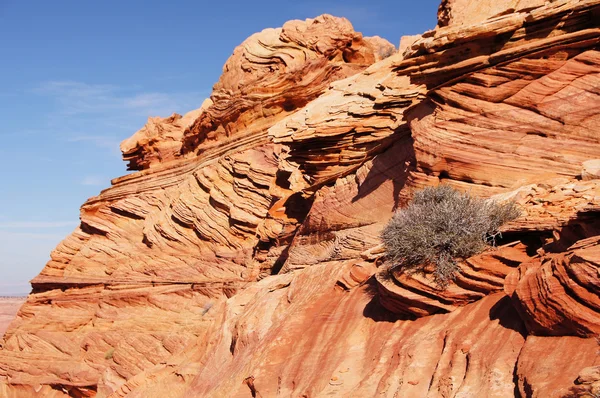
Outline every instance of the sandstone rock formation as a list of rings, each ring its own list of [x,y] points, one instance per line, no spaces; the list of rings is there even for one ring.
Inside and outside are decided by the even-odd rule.
[[[461,0],[442,0],[438,10],[438,26],[442,27],[450,25],[473,25],[481,23],[489,19],[518,11],[525,11],[537,8],[542,6],[546,3],[552,1],[540,0],[481,0],[477,1]]]
[[[575,335],[583,337],[594,337],[600,333],[600,319],[598,315],[599,301],[598,289],[600,276],[598,272],[600,247],[600,235],[578,241],[563,253],[550,253],[520,265],[518,269],[512,272],[506,280],[505,289],[512,298],[530,333],[538,335]]]
[[[356,32],[348,20],[324,15],[305,21],[289,21],[280,29],[267,29],[250,37],[236,48],[224,67],[222,76],[214,87],[211,97],[213,104],[185,131],[183,152],[200,152],[216,144],[220,146],[227,142],[263,133],[267,128],[317,97],[325,90],[330,82],[356,73],[375,62],[387,57],[397,51],[393,45],[381,38],[363,38],[361,34]]]
[[[600,225],[597,218],[600,213],[600,181],[583,182],[561,178],[556,178],[543,183],[524,186],[515,191],[497,195],[496,200],[511,198],[516,201],[522,212],[519,218],[503,227],[504,238],[511,242],[467,259],[459,263],[460,270],[455,281],[443,290],[438,289],[432,274],[409,276],[396,269],[392,274],[381,272],[376,276],[380,295],[380,303],[391,312],[401,315],[420,317],[442,312],[449,312],[468,303],[476,301],[494,292],[505,290],[517,300],[516,307],[521,312],[522,305],[516,297],[527,297],[530,315],[522,314],[530,332],[534,332],[526,316],[540,316],[543,311],[539,304],[559,295],[568,296],[549,285],[548,281],[531,280],[526,288],[524,282],[519,282],[519,272],[525,273],[538,268],[540,262],[557,261],[559,255],[571,258],[571,251],[581,246],[590,251],[600,232]],[[595,335],[582,319],[571,324],[588,332],[567,332],[563,329],[549,335],[581,335],[589,337]],[[579,259],[576,265],[566,265],[575,274],[580,275],[584,267]],[[596,266],[587,264],[587,273],[597,279]],[[578,278],[572,274],[569,278],[560,278],[564,283],[573,285]],[[588,318],[593,322],[600,321],[593,308]],[[543,270],[556,269],[558,265],[548,262]],[[587,287],[591,290],[599,281],[591,281]],[[539,268],[539,278],[545,278],[546,273]],[[558,315],[549,316],[550,322],[557,321]],[[580,313],[586,312],[578,308],[569,311]],[[598,298],[596,293],[592,293],[588,299]],[[575,297],[575,301],[580,303],[586,299]],[[530,294],[543,296],[531,298]],[[544,286],[544,290],[538,290],[538,286]],[[517,283],[520,291],[515,293]]]
[[[592,160],[588,160],[583,163],[582,176],[582,180],[600,179],[600,159],[594,159]]]
[[[381,38],[362,38],[345,19],[323,16],[254,34],[233,52],[208,102],[189,114],[154,119],[121,146],[130,168],[141,171],[112,181],[112,186],[82,205],[80,226],[56,248],[44,270],[32,281],[33,291],[2,340],[0,352],[0,396],[206,397],[371,396],[441,397],[575,396],[595,391],[600,385],[596,336],[600,330],[598,293],[600,180],[588,179],[589,161],[600,158],[600,137],[595,130],[600,117],[600,0],[542,2],[478,2],[477,7],[490,10],[477,15],[471,2],[443,1],[439,28],[403,42],[401,53]],[[524,214],[505,227],[497,248],[462,261],[459,276],[447,290],[440,290],[427,275],[385,274],[386,260],[378,235],[395,210],[405,205],[416,188],[444,183],[495,199],[515,199]]]
[[[182,116],[175,113],[169,117],[165,118],[155,117],[150,117],[146,125],[131,137],[121,143],[121,149],[124,161],[129,161],[128,169],[133,170],[145,169],[174,160],[180,156],[184,132],[204,111],[212,105],[211,99],[206,99],[200,108],[189,112]]]

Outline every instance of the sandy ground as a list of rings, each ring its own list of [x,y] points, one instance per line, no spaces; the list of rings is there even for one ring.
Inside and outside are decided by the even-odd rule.
[[[15,316],[20,307],[23,303],[25,301],[25,297],[8,298],[0,297],[0,337],[2,337],[8,326]]]

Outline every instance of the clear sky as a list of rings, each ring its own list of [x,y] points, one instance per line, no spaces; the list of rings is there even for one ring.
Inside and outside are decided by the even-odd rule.
[[[277,27],[291,19],[303,19],[327,13],[348,18],[364,36],[380,35],[397,45],[402,35],[421,33],[435,26],[439,0],[404,1],[400,0],[375,2],[344,0],[290,1],[283,0],[215,1],[155,1],[113,0],[91,1],[74,0],[36,1],[0,0],[0,176],[2,190],[0,196],[0,295],[27,294],[30,289],[28,281],[42,269],[55,245],[77,226],[80,204],[108,186],[111,178],[126,174],[126,165],[120,159],[119,143],[140,128],[149,116],[167,116],[174,112],[184,113],[199,106],[219,77],[223,65],[235,47],[251,34],[268,27]]]

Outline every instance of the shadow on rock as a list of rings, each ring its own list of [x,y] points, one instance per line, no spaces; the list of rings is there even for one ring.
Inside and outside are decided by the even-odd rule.
[[[413,141],[408,132],[404,130],[400,130],[395,133],[389,138],[396,140],[389,149],[375,157],[373,160],[373,164],[365,179],[360,185],[358,194],[351,201],[355,202],[362,198],[367,196],[378,188],[382,183],[392,180],[394,188],[394,209],[399,207],[400,192],[404,186],[408,177],[410,171],[414,168],[415,160],[415,155],[413,145]]]
[[[365,307],[362,315],[377,322],[392,322],[407,320],[413,320],[416,318],[403,315],[398,315],[393,313],[386,309],[380,304],[378,291],[377,282],[373,275],[365,284],[365,292],[371,299]]]
[[[527,333],[526,328],[523,321],[514,307],[512,301],[509,296],[505,296],[497,302],[490,310],[489,315],[489,320],[498,320],[500,325],[508,329],[514,330],[519,333],[526,339]]]

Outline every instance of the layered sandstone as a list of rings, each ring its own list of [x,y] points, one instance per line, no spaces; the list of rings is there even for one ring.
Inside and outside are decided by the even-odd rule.
[[[199,110],[163,119],[155,118],[121,146],[131,168],[146,169],[138,173],[113,180],[113,186],[87,202],[81,209],[81,225],[51,253],[51,261],[32,282],[34,291],[5,340],[0,362],[0,377],[14,385],[27,386],[45,385],[74,394],[93,394],[101,383],[108,392],[138,373],[182,351],[191,341],[203,337],[207,326],[213,323],[207,311],[218,300],[232,296],[252,282],[268,274],[280,256],[282,247],[269,251],[270,238],[283,232],[278,227],[298,224],[296,208],[277,216],[281,223],[273,222],[268,215],[269,207],[287,194],[285,187],[276,186],[280,148],[267,140],[266,128],[322,92],[330,82],[355,73],[395,51],[394,46],[379,38],[363,38],[346,20],[325,15],[312,20],[288,22],[282,29],[268,29],[250,38],[237,49],[224,67],[225,71],[212,96]],[[202,124],[209,118],[219,131],[203,130]],[[199,139],[191,157],[186,145]],[[221,135],[223,125],[232,130]]]
[[[440,289],[431,273],[409,275],[397,270],[391,273],[385,271],[385,266],[377,276],[380,302],[389,311],[401,315],[419,317],[452,311],[468,303],[477,301],[491,293],[505,290],[516,299],[520,295],[515,292],[519,272],[525,273],[540,266],[532,265],[556,259],[557,253],[571,259],[571,251],[588,241],[595,242],[595,236],[600,235],[598,220],[600,213],[600,180],[584,182],[562,178],[556,178],[541,183],[524,186],[514,191],[498,195],[492,199],[499,200],[513,199],[520,208],[521,215],[518,219],[503,226],[501,241],[508,240],[512,242],[487,250],[483,253],[459,262],[459,271],[455,280],[444,289]],[[548,282],[539,279],[529,279],[528,287],[520,287],[521,297],[526,295],[529,315],[522,314],[528,325],[527,317],[540,315],[540,301],[546,302],[550,296],[565,295],[564,288],[550,287]],[[562,335],[578,334],[590,338],[593,334],[582,319],[571,323],[589,332],[567,332],[563,329],[555,333]],[[576,266],[568,266],[570,270],[577,268],[576,275],[584,271],[580,260]],[[596,306],[592,304],[593,309],[588,316],[594,322]],[[561,280],[568,284],[577,277],[572,276]],[[595,265],[590,265],[587,272],[594,274]],[[545,292],[532,286],[546,286]],[[558,314],[553,314],[549,319],[557,320]],[[570,312],[581,312],[581,309],[571,309]],[[557,268],[548,264],[544,269]],[[520,309],[522,305],[517,300],[516,307]],[[581,303],[581,297],[572,299]],[[533,298],[528,294],[541,295]],[[588,284],[593,288],[595,281]],[[592,300],[597,293],[591,293]],[[540,276],[545,273],[539,269]],[[529,327],[530,332],[535,328]]]
[[[543,6],[551,1],[541,0],[481,0],[477,1],[461,0],[442,0],[438,10],[438,26],[442,27],[450,25],[472,25],[481,23],[489,19],[518,11],[525,11],[537,8]]]
[[[167,118],[153,117],[149,118],[147,124],[130,138],[123,141],[120,146],[125,161],[129,161],[128,169],[133,170],[145,169],[177,159],[181,153],[183,137],[185,130],[208,108],[212,105],[211,99],[206,99],[200,108],[189,112],[182,116],[176,113]]]
[[[600,138],[594,129],[600,119],[600,0],[477,4],[490,9],[477,17],[466,1],[443,2],[451,18],[423,36],[404,40],[405,50],[396,54],[389,42],[356,34],[347,20],[324,16],[256,33],[235,50],[209,100],[196,112],[153,120],[122,145],[125,159],[140,172],[113,180],[111,187],[83,204],[80,227],[57,247],[43,271],[32,281],[34,289],[4,337],[0,354],[0,395],[10,397],[33,395],[123,397],[201,396],[219,397],[356,396],[459,397],[482,396],[566,396],[593,391],[600,383],[597,370],[598,296],[600,181],[593,179],[593,160],[600,158]],[[496,248],[463,261],[457,280],[446,290],[440,290],[427,275],[384,274],[386,259],[378,236],[394,211],[405,205],[416,188],[445,183],[481,196],[517,200],[523,216],[506,226]]]
[[[530,333],[537,335],[574,335],[584,337],[594,337],[600,333],[600,318],[598,314],[600,299],[598,294],[600,257],[600,235],[578,241],[560,254],[550,253],[523,264],[509,275],[505,284],[506,291],[513,300]]]
[[[234,50],[233,54],[225,64],[221,77],[214,87],[211,97],[213,103],[184,133],[182,151],[200,153],[216,143],[220,144],[263,132],[275,122],[292,113],[320,95],[331,82],[356,73],[368,66],[395,53],[395,47],[382,38],[363,38],[361,34],[356,32],[348,20],[325,15],[305,21],[288,21],[282,28],[265,30],[250,37]]]

